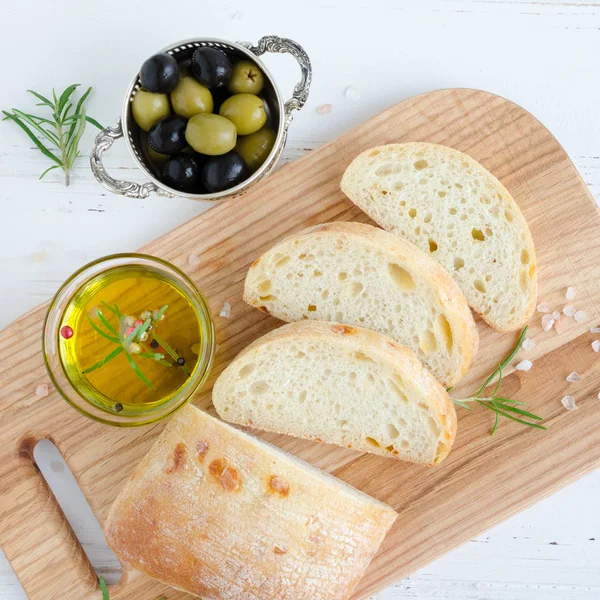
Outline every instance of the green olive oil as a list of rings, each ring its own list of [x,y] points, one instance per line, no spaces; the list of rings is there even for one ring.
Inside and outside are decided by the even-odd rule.
[[[62,317],[58,341],[60,359],[69,381],[88,401],[105,410],[130,414],[160,406],[175,396],[184,386],[198,364],[198,350],[201,345],[201,324],[197,313],[188,298],[167,275],[151,268],[131,265],[114,268],[93,278],[78,290],[68,304]]]

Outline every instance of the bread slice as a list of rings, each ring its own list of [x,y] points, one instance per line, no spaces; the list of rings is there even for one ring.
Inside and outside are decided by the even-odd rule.
[[[309,319],[338,322],[369,328],[385,334],[414,351],[419,359],[446,388],[455,385],[468,370],[478,347],[477,329],[466,300],[455,282],[439,264],[412,244],[378,228],[360,223],[336,222],[309,228],[283,240],[260,257],[249,270],[245,281],[244,300],[250,304],[286,321]]]
[[[347,600],[397,516],[393,509],[303,462],[188,405],[173,417],[123,489],[109,511],[105,527],[107,541],[122,561],[176,588],[209,600],[262,600],[269,598],[284,600]]]
[[[413,243],[443,265],[460,286],[470,304],[491,326],[500,331],[508,331],[521,328],[529,321],[535,306],[537,288],[535,248],[526,221],[507,189],[487,170],[467,155],[448,147],[425,143],[405,143],[376,147],[364,152],[354,159],[344,173],[341,183],[341,190],[383,228]]]
[[[456,432],[456,413],[447,392],[420,363],[413,352],[379,333],[358,327],[308,320],[282,326],[257,340],[240,353],[218,378],[213,389],[213,404],[222,418],[233,423],[329,443],[417,463],[438,464],[449,454]]]

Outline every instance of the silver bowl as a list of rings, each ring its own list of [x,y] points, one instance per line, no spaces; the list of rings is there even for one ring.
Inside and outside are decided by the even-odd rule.
[[[256,46],[245,42],[232,42],[211,38],[195,38],[182,41],[168,46],[161,51],[172,55],[181,61],[191,56],[197,47],[209,46],[222,49],[235,59],[250,59],[259,65],[265,75],[265,86],[262,93],[269,108],[268,123],[277,133],[275,144],[265,162],[248,178],[236,186],[218,193],[206,194],[189,194],[169,187],[159,180],[157,170],[147,155],[146,133],[139,128],[132,116],[131,101],[141,86],[138,74],[134,77],[126,93],[121,116],[116,127],[107,127],[97,136],[90,157],[91,168],[97,180],[111,192],[133,198],[146,198],[153,192],[160,196],[172,197],[176,195],[192,199],[214,201],[240,194],[271,172],[277,163],[283,150],[294,111],[302,108],[308,96],[312,75],[311,63],[304,49],[293,40],[274,36],[262,37]],[[295,87],[291,98],[285,102],[271,74],[259,57],[266,52],[289,53],[298,61],[301,71],[301,80]],[[112,145],[115,139],[123,138],[136,164],[150,181],[142,184],[116,179],[108,174],[102,162],[102,156]]]

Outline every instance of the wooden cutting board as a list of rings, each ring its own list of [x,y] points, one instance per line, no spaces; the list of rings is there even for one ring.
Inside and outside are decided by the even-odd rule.
[[[493,437],[487,435],[493,419],[488,411],[459,409],[459,432],[452,455],[438,468],[416,466],[324,445],[273,435],[263,436],[394,507],[401,514],[354,595],[361,599],[401,578],[600,465],[600,354],[592,352],[590,327],[600,324],[600,213],[575,168],[557,140],[528,112],[500,97],[476,90],[452,89],[428,93],[400,103],[283,169],[242,197],[222,203],[141,250],[169,260],[187,272],[206,295],[215,316],[227,300],[231,305],[231,318],[215,317],[218,347],[212,378],[193,402],[210,410],[210,389],[215,378],[244,346],[281,323],[243,304],[241,296],[246,269],[257,256],[281,237],[310,225],[335,220],[369,220],[338,191],[341,174],[352,158],[369,146],[400,141],[426,141],[450,145],[473,156],[501,180],[512,193],[531,226],[539,261],[539,298],[559,310],[565,305],[565,287],[577,287],[576,307],[587,312],[585,323],[569,320],[563,333],[542,332],[539,312],[532,319],[529,335],[537,342],[535,348],[518,356],[533,360],[533,370],[506,376],[502,391],[526,402],[528,409],[543,416],[549,431],[541,432],[505,421]],[[125,480],[162,429],[161,424],[139,429],[112,428],[89,421],[69,407],[53,389],[47,398],[36,397],[36,385],[48,383],[41,352],[41,330],[46,307],[41,305],[0,333],[0,543],[31,600],[100,599],[94,572],[32,460],[32,450],[38,439],[49,438],[59,447],[101,523]],[[463,398],[509,352],[518,334],[497,334],[479,320],[480,350],[470,374],[452,394]],[[110,593],[114,600],[151,600],[164,593],[172,600],[190,597],[132,571]],[[576,396],[578,411],[565,411],[560,400],[567,393]],[[578,385],[564,380],[572,370],[585,377]]]

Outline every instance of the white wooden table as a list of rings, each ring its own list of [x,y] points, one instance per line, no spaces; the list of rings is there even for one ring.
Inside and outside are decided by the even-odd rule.
[[[549,127],[570,154],[597,200],[600,196],[600,2],[591,0],[412,0],[329,0],[324,7],[310,0],[295,3],[254,1],[178,0],[177,4],[154,0],[86,2],[75,0],[56,2],[5,1],[0,22],[0,48],[3,58],[0,108],[34,108],[24,90],[32,88],[43,93],[75,82],[95,87],[87,111],[105,125],[115,123],[128,82],[143,60],[165,44],[196,35],[255,41],[268,32],[293,38],[302,43],[313,60],[314,78],[309,101],[292,125],[284,160],[291,161],[395,102],[419,93],[443,87],[474,87],[500,94],[524,106]],[[0,128],[0,327],[50,296],[66,276],[89,260],[116,251],[130,251],[208,208],[207,204],[179,199],[152,198],[136,201],[110,195],[96,183],[89,169],[88,154],[94,133],[90,126],[81,143],[82,155],[68,189],[57,170],[40,183],[36,178],[49,164],[16,127],[4,122]],[[377,599],[590,600],[600,598],[600,472],[596,472],[504,523],[378,595]],[[25,596],[5,557],[0,552],[0,599],[23,600]],[[108,165],[122,178],[141,180],[121,143],[110,151]],[[290,57],[274,56],[266,60],[287,93],[298,75]],[[334,106],[330,114],[320,116],[315,109],[326,102]],[[99,543],[88,535],[83,544],[93,551]],[[355,88],[351,98],[345,92],[349,85]],[[59,486],[64,474],[56,473]]]

